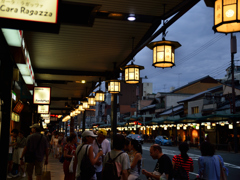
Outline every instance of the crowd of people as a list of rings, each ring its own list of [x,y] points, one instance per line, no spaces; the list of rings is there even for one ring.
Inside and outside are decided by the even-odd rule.
[[[22,133],[15,129],[11,133],[11,140],[9,146],[9,170],[8,178],[19,176],[25,177],[27,173],[28,180],[32,180],[34,167],[35,169],[36,180],[40,180],[43,172],[43,166],[48,164],[48,156],[51,152],[53,157],[59,159],[63,164],[64,180],[113,180],[117,179],[126,180],[138,180],[141,173],[149,180],[189,180],[189,172],[194,171],[193,160],[188,155],[189,146],[187,142],[182,142],[179,146],[180,153],[174,156],[171,161],[168,155],[164,154],[160,145],[154,144],[149,148],[151,158],[157,161],[154,170],[150,171],[142,168],[142,145],[136,140],[127,138],[120,134],[116,134],[113,138],[111,144],[107,138],[107,133],[104,129],[97,132],[89,131],[85,131],[81,134],[72,133],[66,138],[63,133],[56,132],[52,133],[46,132],[44,135],[40,133],[40,125],[34,124],[31,128],[32,134],[25,138]],[[198,160],[199,168],[199,176],[195,179],[218,180],[222,179],[224,175],[228,174],[228,170],[224,165],[222,157],[215,154],[214,146],[209,142],[205,141],[200,145],[201,155]],[[13,169],[14,165],[17,172],[14,176]],[[26,169],[24,166],[26,161]]]

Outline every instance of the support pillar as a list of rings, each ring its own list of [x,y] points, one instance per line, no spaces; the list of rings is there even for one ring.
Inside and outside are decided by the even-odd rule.
[[[70,133],[74,132],[74,117],[71,117],[70,124]]]
[[[85,130],[85,126],[86,118],[86,109],[83,113],[83,117],[82,126],[82,134]]]
[[[231,67],[232,83],[232,114],[235,114],[236,113],[235,102],[235,90],[234,73],[234,55],[237,51],[237,49],[236,36],[233,36],[233,33],[231,33],[231,43],[230,41],[231,47]],[[234,117],[232,120],[233,124],[234,138],[234,149],[235,153],[238,153],[238,145],[237,128],[236,120]]]
[[[202,126],[200,122],[199,124],[199,137],[200,135],[199,141],[199,145],[201,145],[201,142],[205,141],[204,140],[202,137]]]
[[[6,179],[7,175],[8,156],[9,142],[9,136],[10,132],[9,131],[10,127],[11,103],[12,99],[11,94],[12,83],[13,71],[13,60],[11,59],[9,51],[8,46],[2,32],[0,32],[0,47],[1,51],[0,58],[0,85],[1,83],[0,93],[0,140],[2,156],[0,162],[0,173],[1,179]]]
[[[111,123],[112,133],[113,133],[111,138],[113,138],[113,136],[117,134],[117,94],[111,94]]]

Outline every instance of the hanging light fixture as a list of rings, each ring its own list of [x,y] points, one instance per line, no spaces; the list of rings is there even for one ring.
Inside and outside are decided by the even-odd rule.
[[[83,104],[82,103],[78,106],[78,110],[82,112],[83,111],[85,111],[84,107],[83,109]]]
[[[146,46],[153,50],[153,64],[151,64],[155,67],[164,68],[162,69],[170,67],[175,66],[175,49],[176,49],[182,45],[178,42],[174,41],[166,41],[165,39],[166,33],[166,29],[165,29],[162,34],[162,41],[159,41],[153,42]],[[163,28],[165,25],[165,21],[163,21]],[[165,13],[165,4],[164,6],[164,15]]]
[[[217,0],[215,1],[214,10],[214,24],[213,29],[215,32],[219,32],[226,33],[236,32],[240,31],[240,0],[228,1],[230,0]]]
[[[135,65],[134,63],[134,59],[132,59],[132,61],[130,65],[126,65],[125,67],[119,69],[124,70],[125,70],[125,82],[131,84],[135,84],[139,83],[140,79],[140,70],[144,69],[144,67],[143,66]],[[132,52],[134,48],[134,36],[132,39]]]
[[[103,91],[99,90],[95,92],[95,101],[98,102],[104,102],[105,98],[105,93]]]
[[[113,94],[116,93],[120,93],[120,84],[121,86],[120,82],[122,81],[118,80],[109,80],[108,83],[108,92]]]
[[[88,102],[89,106],[95,106],[96,105],[95,96],[94,95],[90,95],[88,98]]]
[[[104,102],[105,100],[105,94],[102,90],[101,92],[101,78],[99,78],[99,90],[95,92],[95,101],[98,102]]]
[[[88,100],[86,99],[85,98],[82,102],[83,107],[82,105],[83,109],[89,109]]]
[[[153,50],[153,63],[152,65],[156,67],[162,68],[166,68],[170,67],[175,66],[175,57],[174,53],[175,49],[176,49],[181,46],[181,44],[175,41],[165,41],[163,37],[163,41],[159,41],[150,43],[148,46],[149,48]]]

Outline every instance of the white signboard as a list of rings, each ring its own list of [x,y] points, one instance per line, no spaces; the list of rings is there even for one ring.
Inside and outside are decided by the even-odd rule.
[[[49,118],[50,120],[50,113],[48,114],[41,114],[41,118],[42,116],[45,120],[45,118]]]
[[[34,87],[33,96],[33,104],[40,104],[45,105],[50,104],[51,88],[49,87]]]
[[[48,114],[49,112],[49,105],[38,105],[38,113],[41,114]]]
[[[57,23],[58,5],[58,0],[1,0],[0,5],[0,17],[2,18],[15,19],[20,20],[33,21],[47,23]]]

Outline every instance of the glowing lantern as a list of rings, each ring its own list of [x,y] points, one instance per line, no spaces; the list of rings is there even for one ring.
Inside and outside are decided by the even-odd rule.
[[[150,43],[148,46],[149,48],[153,50],[153,63],[152,65],[156,67],[165,68],[171,67],[175,65],[175,54],[174,56],[175,49],[176,49],[181,46],[181,44],[177,42],[173,41],[169,41],[163,40],[164,41],[159,41]]]
[[[120,91],[120,80],[110,80],[108,83],[108,92],[111,93],[119,93]]]
[[[217,0],[215,1],[214,10],[214,23],[213,30],[218,32],[227,33],[236,32],[240,31],[240,11],[239,13],[240,5],[239,0],[235,0],[231,1],[227,0]]]
[[[143,66],[135,65],[134,65],[132,61],[131,65],[128,65],[123,68],[120,69],[123,70],[125,69],[125,82],[131,84],[135,84],[139,83],[140,79],[140,70],[141,70],[145,68]]]

